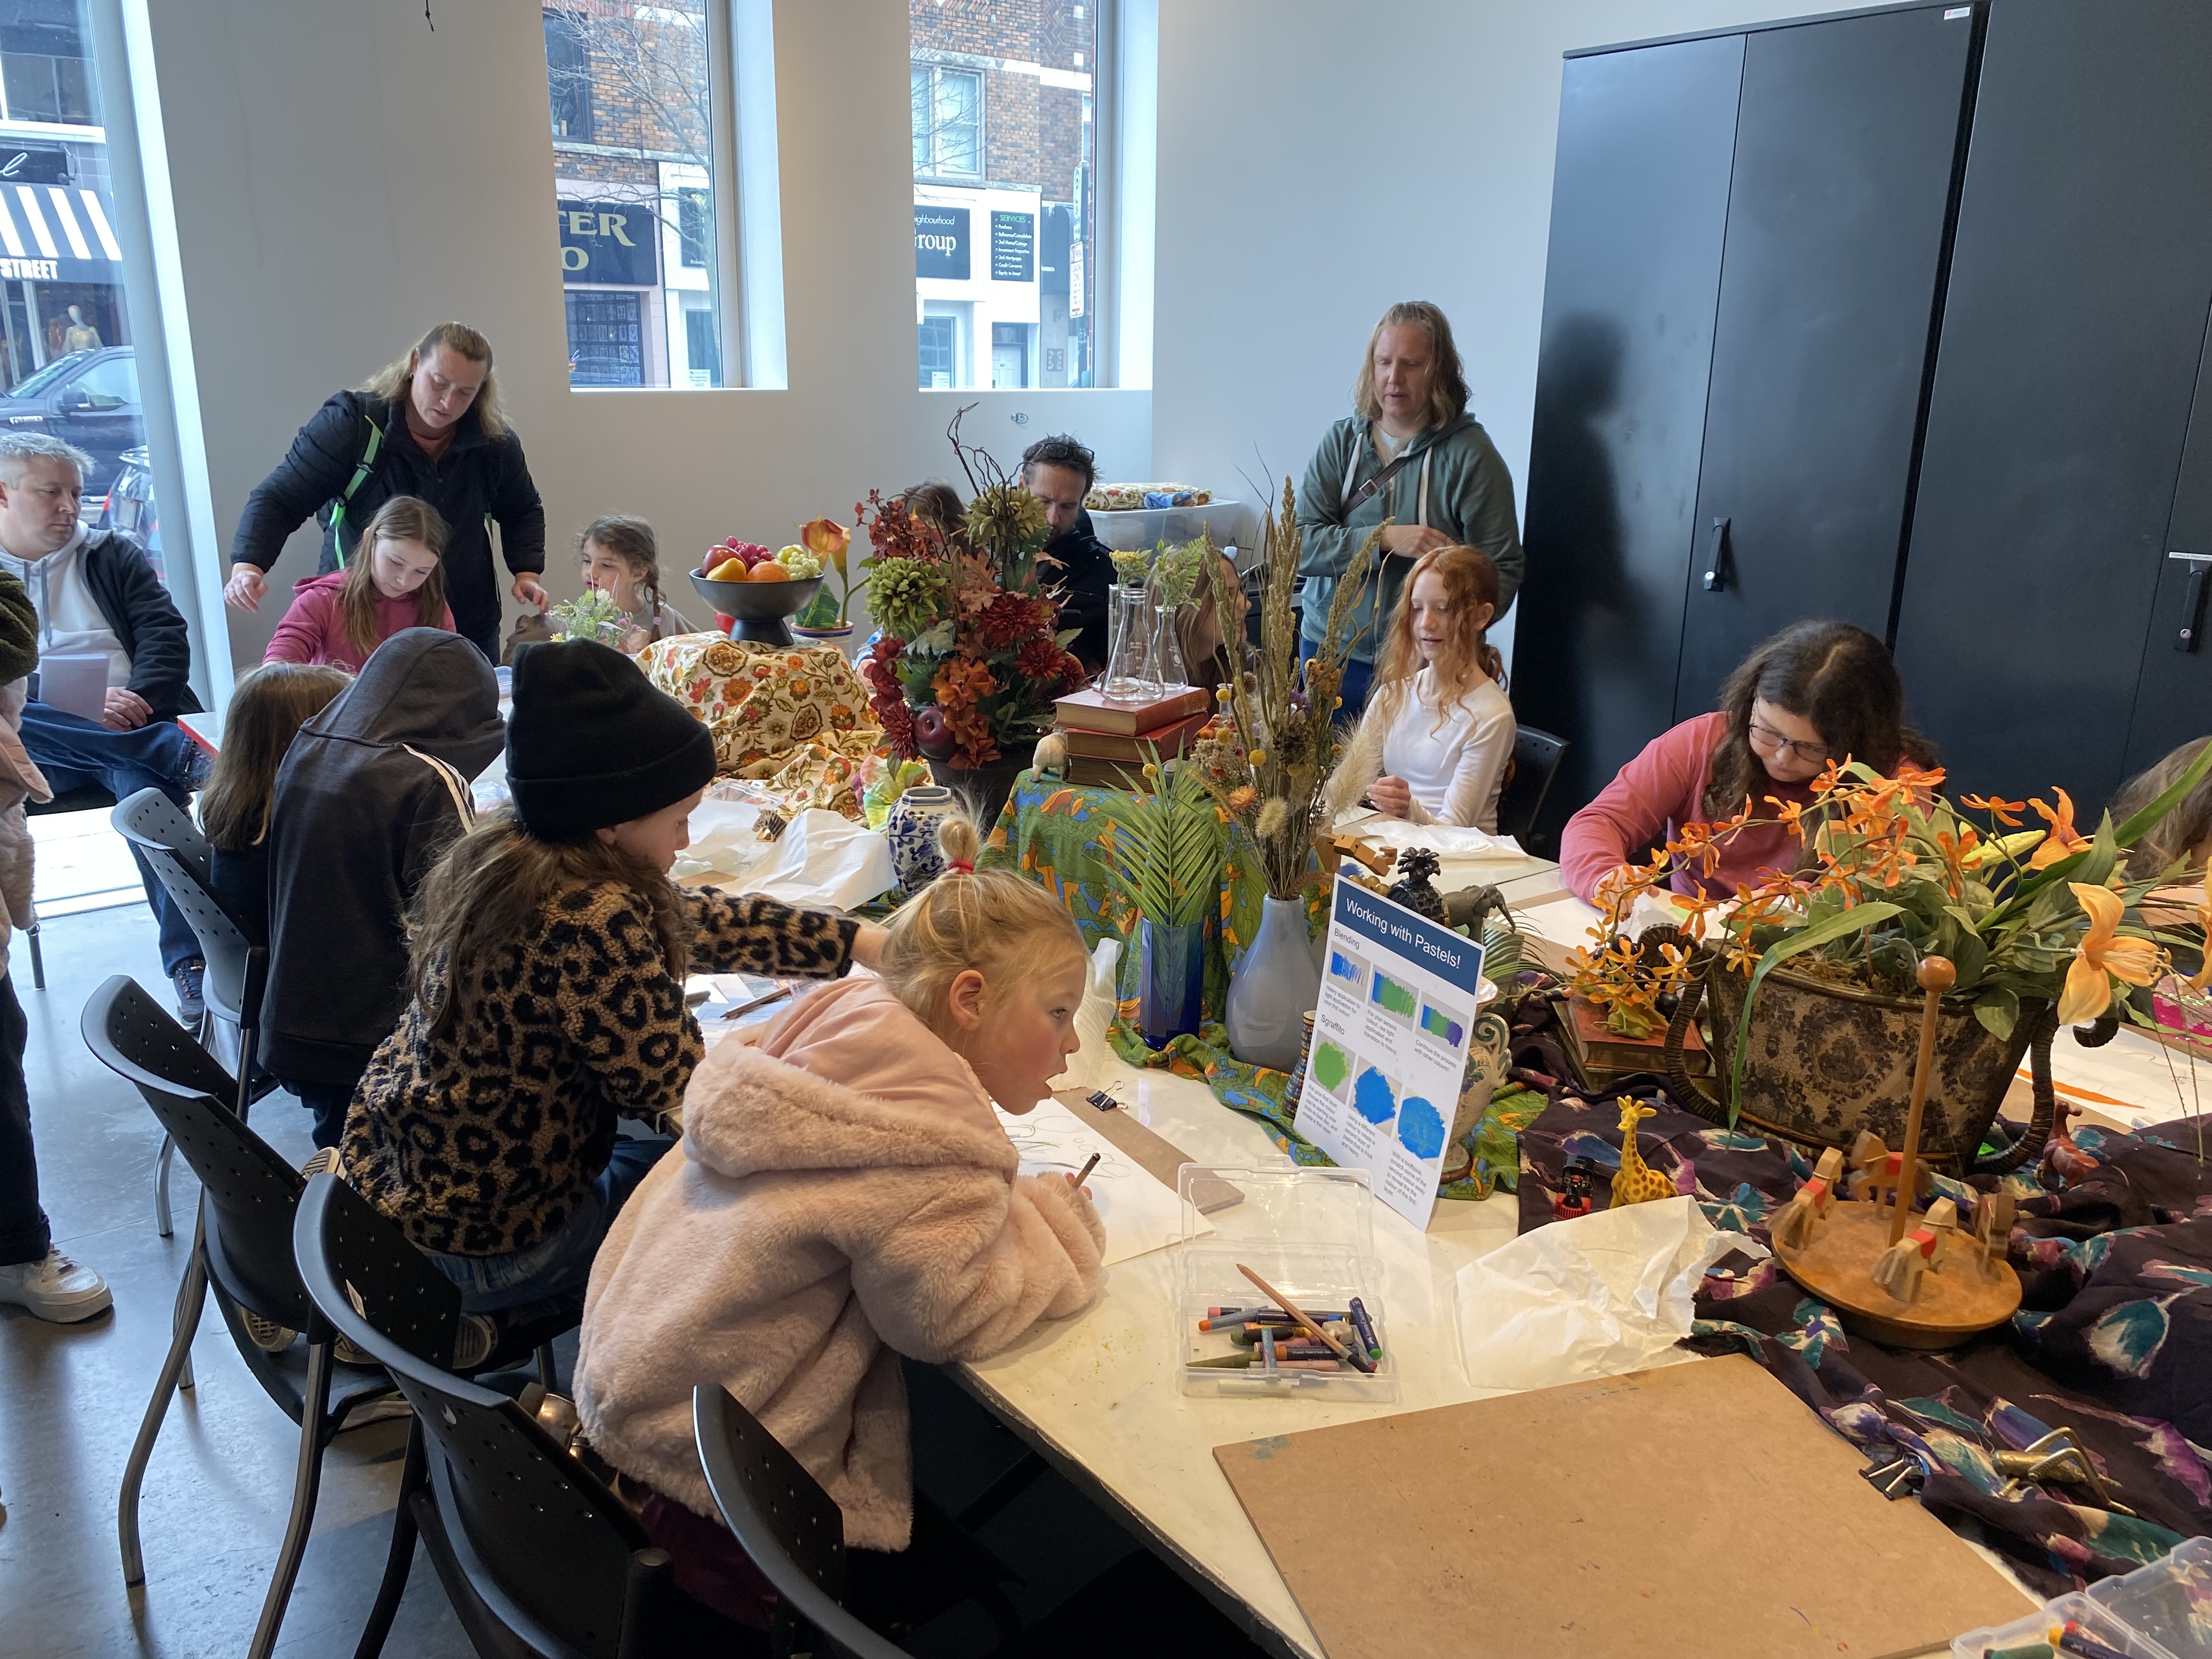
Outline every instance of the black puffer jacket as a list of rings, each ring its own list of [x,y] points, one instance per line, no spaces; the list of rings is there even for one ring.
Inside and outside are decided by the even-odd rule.
[[[333,526],[326,517],[319,570],[324,574],[338,568],[341,547],[349,559],[361,531],[383,501],[401,494],[418,496],[436,507],[453,531],[443,560],[447,597],[459,631],[497,659],[502,585],[494,571],[487,517],[499,524],[506,564],[512,574],[542,573],[545,566],[545,525],[542,499],[530,475],[519,439],[510,428],[497,441],[485,438],[473,410],[465,415],[448,449],[434,462],[418,447],[407,427],[403,404],[349,390],[334,395],[298,433],[285,459],[249,495],[234,537],[230,560],[270,569],[293,530],[341,497],[367,450],[372,420],[383,434],[377,461]]]
[[[276,779],[269,836],[270,977],[264,1010],[264,1065],[286,1081],[341,1085],[356,1080],[377,1046],[398,1023],[409,1001],[404,914],[421,881],[462,830],[466,785],[499,753],[504,740],[494,674],[487,659],[463,640],[438,629],[409,629],[392,636],[371,656],[359,678],[295,738]],[[458,783],[432,761],[459,773]]]

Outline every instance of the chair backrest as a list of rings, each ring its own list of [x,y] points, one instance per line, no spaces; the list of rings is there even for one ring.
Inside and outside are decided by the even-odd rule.
[[[117,975],[98,988],[86,1004],[81,1024],[84,1042],[96,1058],[137,1088],[201,1182],[208,1206],[210,1272],[235,1301],[295,1329],[309,1329],[313,1312],[292,1260],[293,1214],[304,1183],[301,1174],[232,1110],[235,1082],[150,995],[129,977]]]
[[[1498,834],[1517,837],[1524,836],[1534,827],[1568,744],[1567,740],[1538,728],[1524,726],[1518,727],[1514,750],[1512,773],[1500,796],[1498,815]]]
[[[412,1248],[336,1176],[324,1173],[309,1182],[293,1228],[293,1249],[300,1275],[318,1310],[337,1330],[383,1366],[410,1402],[424,1432],[444,1461],[450,1526],[467,1551],[458,1565],[484,1581],[471,1585],[501,1622],[539,1653],[578,1653],[608,1659],[645,1651],[658,1597],[671,1595],[666,1555],[652,1548],[641,1528],[605,1485],[559,1447],[517,1401],[452,1373],[424,1352],[451,1353],[458,1291],[448,1300],[392,1254]]]
[[[779,1593],[779,1617],[792,1613],[811,1627],[820,1646],[860,1659],[899,1659],[903,1650],[842,1607],[846,1578],[840,1507],[797,1459],[719,1383],[701,1383],[694,1391],[695,1438],[708,1484],[730,1532]]]
[[[254,944],[213,890],[212,850],[186,815],[158,789],[149,786],[118,803],[111,816],[111,824],[136,847],[198,938],[206,965],[205,994],[218,1013],[242,1028],[258,1028],[267,972],[267,951]]]

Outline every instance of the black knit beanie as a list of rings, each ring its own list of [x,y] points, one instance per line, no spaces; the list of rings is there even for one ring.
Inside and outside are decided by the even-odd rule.
[[[544,841],[574,842],[594,830],[647,816],[704,787],[716,774],[716,750],[708,729],[672,698],[653,688],[634,662],[619,652],[591,641],[571,641],[528,645],[517,652],[506,748],[507,778],[514,805],[526,829]]]

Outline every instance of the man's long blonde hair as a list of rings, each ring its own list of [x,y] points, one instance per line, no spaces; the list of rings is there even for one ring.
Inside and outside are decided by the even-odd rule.
[[[485,374],[478,392],[463,419],[474,418],[486,439],[495,441],[505,437],[509,429],[501,403],[489,343],[479,331],[457,320],[434,325],[415,346],[376,373],[356,390],[389,402],[406,396],[410,384],[422,356],[439,345],[485,368]]]
[[[1382,331],[1388,327],[1412,325],[1425,329],[1432,344],[1432,368],[1428,426],[1433,428],[1457,418],[1465,412],[1471,396],[1449,325],[1442,309],[1431,301],[1396,302],[1386,311],[1372,330],[1354,386],[1353,400],[1356,413],[1370,422],[1381,419],[1382,410],[1375,386],[1374,352]]]

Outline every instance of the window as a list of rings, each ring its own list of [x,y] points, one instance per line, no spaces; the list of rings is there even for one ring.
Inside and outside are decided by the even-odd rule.
[[[923,388],[1086,386],[1097,384],[1091,275],[1098,262],[1094,70],[1098,54],[1098,6],[1051,0],[1019,7],[909,0],[911,108],[920,383]]]
[[[93,410],[112,410],[135,406],[140,402],[134,356],[118,356],[96,362],[76,381],[73,391],[82,396]]]
[[[571,289],[565,296],[572,386],[638,386],[645,384],[641,296],[635,293]]]
[[[709,387],[726,385],[717,216],[726,210],[718,183],[718,154],[732,152],[727,131],[717,140],[714,94],[715,36],[726,40],[707,0],[671,0],[653,5],[596,3],[544,10],[545,52],[555,153],[554,198],[568,322],[572,386]]]
[[[581,16],[572,12],[548,9],[543,14],[552,131],[555,137],[584,143],[592,141],[591,67]]]
[[[9,121],[95,125],[94,82],[87,60],[76,0],[5,0],[0,8],[0,115]]]
[[[910,76],[915,167],[917,173],[978,177],[981,171],[982,76],[978,72],[931,64],[915,64]]]

